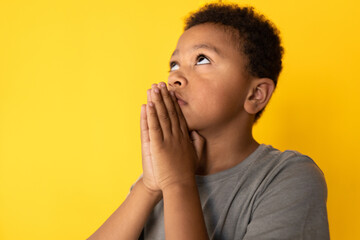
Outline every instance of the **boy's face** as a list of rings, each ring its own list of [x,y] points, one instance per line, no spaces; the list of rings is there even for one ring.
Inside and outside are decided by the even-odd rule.
[[[194,26],[184,32],[179,39],[173,55],[170,60],[170,73],[168,79],[169,90],[174,90],[177,96],[185,101],[185,104],[179,103],[188,125],[189,130],[220,129],[232,121],[241,121],[241,116],[245,116],[244,104],[249,85],[249,81],[246,73],[244,69],[245,59],[236,47],[229,33],[219,26],[211,23],[207,23]]]

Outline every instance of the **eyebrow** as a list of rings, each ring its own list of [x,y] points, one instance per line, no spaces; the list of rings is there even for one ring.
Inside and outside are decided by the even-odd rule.
[[[202,43],[204,44],[199,44],[195,45],[192,47],[192,51],[203,48],[206,49],[210,50],[216,53],[221,56],[222,56],[221,51],[220,53],[219,49],[214,46],[210,44],[206,44]],[[172,53],[171,57],[172,57],[178,54],[179,50],[177,49]]]

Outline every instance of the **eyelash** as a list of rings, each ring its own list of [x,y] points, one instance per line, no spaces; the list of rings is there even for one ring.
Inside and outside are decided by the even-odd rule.
[[[205,55],[201,53],[197,55],[196,60],[198,61],[200,57],[206,58],[210,63],[210,59]]]
[[[208,57],[204,54],[203,53],[199,53],[196,57],[196,61],[199,61],[197,60],[201,57],[205,58],[210,61],[209,57]],[[170,74],[171,71],[172,66],[173,68],[173,64],[177,64],[177,62],[175,61],[171,62],[170,63],[170,70],[168,71]]]

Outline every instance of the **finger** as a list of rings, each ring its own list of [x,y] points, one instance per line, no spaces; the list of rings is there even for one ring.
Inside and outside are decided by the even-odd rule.
[[[155,104],[156,113],[157,113],[158,120],[160,124],[164,138],[171,135],[171,123],[169,115],[161,94],[160,90],[157,86],[153,85],[151,95],[152,102]]]
[[[171,124],[171,130],[172,134],[174,134],[178,133],[180,129],[179,118],[178,114],[176,110],[174,101],[171,96],[164,82],[159,83],[161,91],[163,100],[167,109],[168,114]]]
[[[163,135],[162,131],[158,118],[155,107],[154,103],[152,101],[148,101],[148,103],[146,106],[146,112],[148,127],[149,131],[149,135],[150,141],[161,142],[163,139]]]
[[[149,130],[147,121],[146,108],[146,104],[143,104],[141,107],[140,127],[141,135],[141,140],[142,158],[143,160],[148,157],[150,156],[150,152],[147,150],[149,147],[150,141],[149,134]]]
[[[141,107],[140,127],[141,129],[141,143],[149,142],[150,141],[149,136],[149,130],[147,121],[146,108],[146,104],[144,104]]]
[[[198,158],[201,159],[205,142],[205,139],[199,134],[195,131],[191,131],[190,136],[196,151]]]
[[[147,102],[150,102],[151,100],[151,89],[148,89],[147,92]]]
[[[143,123],[147,130],[147,133],[148,141],[150,141],[149,132],[148,122],[147,117],[147,110],[146,112],[147,107],[145,103],[144,116],[144,117],[146,121]],[[147,89],[147,101],[148,103],[151,102],[151,89]]]
[[[178,103],[175,95],[174,92],[170,92],[173,100],[176,111],[178,116],[180,128],[183,135],[185,136],[189,136],[187,124],[186,120]]]

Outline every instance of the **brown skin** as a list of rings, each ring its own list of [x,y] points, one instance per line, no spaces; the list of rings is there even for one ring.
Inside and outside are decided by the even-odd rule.
[[[255,114],[265,107],[269,100],[274,89],[274,84],[272,80],[267,78],[256,78],[249,76],[245,70],[246,59],[236,48],[231,35],[218,25],[207,23],[192,27],[183,33],[178,42],[175,53],[169,62],[174,62],[168,79],[169,89],[177,93],[188,103],[180,107],[186,119],[189,129],[195,129],[207,141],[197,174],[202,175],[212,174],[230,168],[241,162],[257,148],[259,144],[254,139],[252,135],[252,128]],[[204,47],[193,50],[194,45],[204,44],[216,47],[220,54],[210,49]],[[204,54],[208,60],[201,58],[195,59],[200,54]]]
[[[137,239],[153,207],[163,196],[164,206],[165,234],[167,239],[208,239],[207,233],[195,180],[195,174],[202,175],[212,174],[232,167],[241,162],[259,146],[252,136],[252,127],[255,114],[267,105],[274,90],[274,84],[272,80],[267,78],[257,78],[249,76],[244,69],[245,57],[236,49],[230,34],[217,25],[207,23],[192,27],[183,33],[178,42],[175,54],[171,58],[172,63],[168,81],[168,89],[164,86],[153,84],[152,91],[148,90],[148,105],[142,106],[141,117],[141,132],[143,176],[136,184],[125,201],[113,214],[89,239]],[[175,97],[168,93],[174,92],[187,103],[179,105]],[[215,46],[219,54],[204,45]],[[202,45],[194,50],[194,45]],[[205,57],[197,57],[201,52]],[[155,93],[155,89],[160,89],[159,93]],[[151,101],[155,106],[150,106]],[[131,212],[133,217],[128,217]]]
[[[198,191],[195,180],[195,174],[197,167],[198,157],[196,149],[193,144],[189,135],[189,130],[184,117],[174,95],[170,95],[165,83],[160,84],[161,90],[154,86],[151,93],[151,100],[146,107],[148,129],[150,141],[151,163],[142,166],[152,166],[153,179],[145,178],[150,182],[144,180],[145,186],[152,186],[156,185],[163,192],[165,232],[166,239],[208,239],[208,236],[203,215]],[[198,141],[201,137],[195,133],[193,136]]]
[[[126,239],[130,240],[132,239],[137,240],[139,237],[148,217],[153,209],[157,203],[161,200],[162,196],[148,190],[144,185],[141,178],[134,186],[132,190],[125,200],[118,208],[102,225],[99,229],[88,238],[88,240],[105,240]]]

